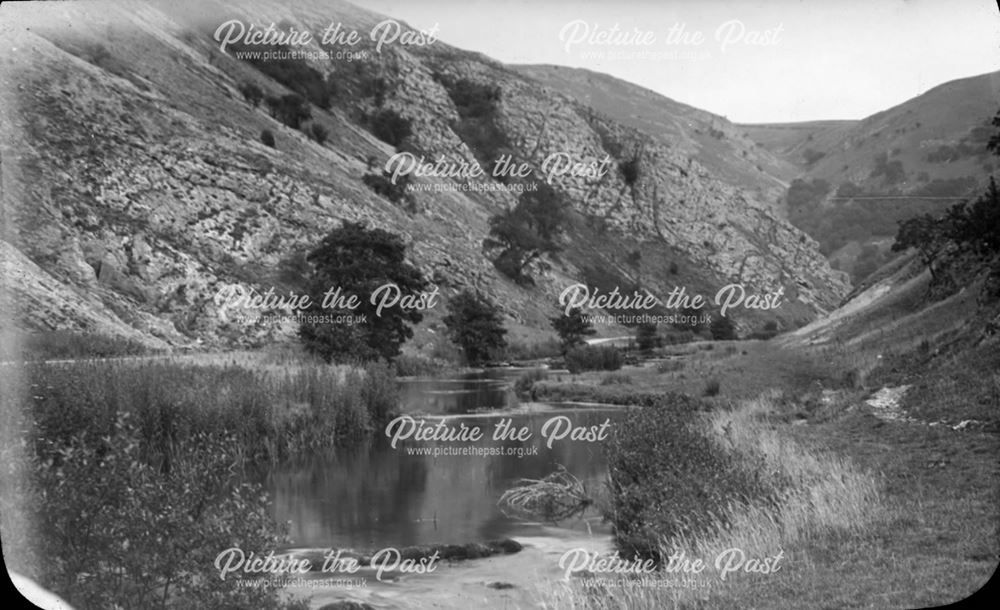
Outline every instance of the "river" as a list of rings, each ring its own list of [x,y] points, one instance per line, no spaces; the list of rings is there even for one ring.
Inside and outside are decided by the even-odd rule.
[[[520,553],[456,562],[441,562],[433,573],[404,575],[386,583],[367,575],[363,585],[338,583],[328,574],[311,574],[309,583],[287,588],[293,594],[309,598],[312,608],[337,600],[359,600],[378,608],[534,607],[539,587],[546,589],[545,580],[561,578],[558,561],[564,551],[574,548],[605,552],[613,548],[610,528],[593,509],[572,520],[553,524],[506,513],[498,503],[501,494],[522,478],[541,478],[562,467],[581,480],[590,491],[605,485],[607,470],[601,441],[542,438],[543,426],[555,417],[596,431],[604,422],[615,422],[623,408],[572,404],[519,403],[510,386],[523,369],[493,369],[482,372],[432,378],[412,378],[400,380],[400,412],[433,426],[443,419],[447,425],[482,429],[483,440],[458,442],[400,440],[394,449],[381,430],[371,442],[324,459],[277,466],[266,476],[276,519],[289,523],[294,552],[347,548],[369,553],[380,549],[439,543],[462,544],[510,537],[525,545]],[[492,440],[496,425],[507,418],[511,429],[527,428],[531,436],[525,440]],[[424,455],[447,447],[468,447],[490,455]]]

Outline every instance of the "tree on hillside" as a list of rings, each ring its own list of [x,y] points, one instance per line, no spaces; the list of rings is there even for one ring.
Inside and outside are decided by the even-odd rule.
[[[659,346],[660,342],[657,333],[657,325],[654,323],[645,323],[637,326],[635,338],[638,349],[643,350],[649,350]]]
[[[895,252],[902,251],[912,248],[917,249],[924,264],[929,270],[933,280],[937,279],[934,263],[948,245],[947,232],[942,221],[929,214],[924,214],[906,220],[899,223],[899,229],[891,250]]]
[[[505,336],[507,332],[503,325],[500,308],[480,293],[466,289],[451,300],[448,307],[449,312],[443,319],[452,341],[462,349],[468,363],[473,366],[488,362],[497,351],[505,348],[507,344]]]
[[[543,182],[536,182],[533,189],[524,191],[515,207],[491,218],[489,222],[490,232],[482,244],[486,249],[497,248],[501,250],[494,260],[494,264],[499,271],[519,283],[528,284],[533,282],[525,272],[526,266],[544,254],[557,252],[560,248],[558,240],[566,220],[567,205],[561,196],[554,188]]]
[[[272,95],[266,97],[265,102],[271,116],[285,124],[285,125],[294,129],[299,129],[301,125],[312,117],[310,107],[307,101],[297,94],[288,94],[279,97]]]
[[[589,320],[584,317],[580,308],[574,307],[566,314],[560,315],[550,319],[552,325],[560,337],[561,350],[564,355],[571,348],[585,343],[584,337],[596,334],[596,332]]]
[[[337,324],[327,320],[319,322],[303,322],[298,332],[306,348],[328,361],[358,359],[392,359],[399,355],[401,345],[414,334],[409,325],[418,323],[423,319],[419,310],[396,307],[383,308],[380,314],[369,298],[378,287],[394,283],[403,295],[420,292],[428,286],[420,270],[405,261],[405,245],[399,236],[381,229],[370,229],[359,223],[344,222],[343,226],[330,232],[317,247],[306,256],[313,268],[307,283],[307,289],[312,301],[308,314],[325,316],[352,315],[364,321],[357,324]],[[331,307],[323,307],[324,294],[338,289],[345,300],[353,294],[359,303],[356,308],[339,307],[345,302],[330,303]]]

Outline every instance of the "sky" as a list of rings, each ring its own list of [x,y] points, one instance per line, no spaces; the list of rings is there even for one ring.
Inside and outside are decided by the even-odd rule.
[[[557,64],[608,73],[680,101],[743,123],[786,122],[824,119],[859,119],[900,103],[945,82],[959,78],[1000,70],[1000,12],[994,0],[654,0],[625,1],[563,0],[351,0],[355,4],[404,21],[421,30],[436,28],[439,40],[457,47],[480,52],[506,63]]]

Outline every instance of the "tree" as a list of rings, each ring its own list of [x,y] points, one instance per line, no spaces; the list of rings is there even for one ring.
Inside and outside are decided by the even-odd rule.
[[[494,259],[494,264],[498,270],[519,283],[528,284],[533,282],[524,269],[532,262],[546,253],[557,252],[560,248],[558,241],[565,223],[567,205],[557,191],[544,182],[537,182],[522,193],[516,206],[493,217],[489,221],[490,231],[483,243],[484,248],[499,248],[500,252]]]
[[[657,325],[653,323],[647,323],[638,325],[636,332],[636,341],[637,347],[641,350],[649,350],[659,346],[659,338],[657,335]]]
[[[735,327],[731,320],[726,316],[720,315],[711,322],[709,329],[713,340],[737,340],[737,336]]]
[[[275,138],[272,132],[268,129],[264,129],[261,133],[261,142],[267,146],[274,148],[275,146]]]
[[[390,360],[399,355],[401,345],[414,334],[409,325],[419,323],[423,316],[416,308],[386,307],[379,312],[377,304],[371,303],[371,295],[381,286],[394,283],[401,295],[410,295],[425,290],[427,283],[420,270],[405,261],[405,244],[399,236],[381,229],[370,229],[359,223],[345,222],[343,226],[330,232],[316,249],[306,255],[313,268],[307,285],[312,304],[307,313],[328,318],[349,315],[362,322],[353,324],[333,323],[328,319],[318,322],[301,322],[299,333],[307,349],[322,356],[326,361],[354,359],[370,360],[381,357]],[[323,307],[324,295],[339,289],[342,299]],[[352,309],[345,301],[352,295],[356,297],[357,305]]]
[[[561,315],[550,319],[553,327],[559,335],[561,343],[561,351],[565,355],[570,348],[580,345],[585,343],[584,336],[594,335],[596,331],[588,319],[584,317],[580,308],[576,307],[571,309],[567,314]]]
[[[452,341],[462,349],[469,364],[475,366],[489,361],[493,354],[507,346],[506,330],[503,326],[499,307],[477,292],[466,289],[453,298],[449,304],[449,313],[443,319]]]
[[[937,279],[933,264],[948,244],[943,222],[929,214],[924,214],[906,220],[899,223],[899,229],[891,250],[895,252],[916,248],[920,254],[922,261],[929,270],[933,280]]]

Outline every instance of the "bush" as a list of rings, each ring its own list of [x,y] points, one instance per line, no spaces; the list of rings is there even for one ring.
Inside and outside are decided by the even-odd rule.
[[[148,456],[141,431],[129,416],[121,413],[107,435],[98,437],[81,431],[64,442],[40,440],[33,466],[35,515],[38,520],[38,554],[45,568],[40,582],[78,608],[203,607],[211,600],[214,606],[268,608],[302,606],[280,601],[277,592],[267,587],[241,587],[232,578],[222,581],[213,563],[218,553],[233,546],[256,550],[273,549],[286,540],[271,516],[260,485],[245,482],[240,472],[232,467],[235,438],[201,432],[172,445],[168,468],[163,467],[162,456]]]
[[[720,315],[714,319],[710,325],[710,331],[711,335],[714,340],[734,340],[738,339],[734,325],[728,317]]]
[[[703,395],[707,397],[712,397],[718,395],[720,391],[720,382],[716,379],[712,379],[707,382],[705,387],[703,391]]]
[[[660,541],[665,539],[669,542],[679,536],[695,536],[718,527],[727,507],[734,503],[769,497],[772,493],[754,464],[746,464],[746,456],[734,457],[700,431],[695,415],[702,406],[702,402],[680,397],[666,397],[646,408],[628,410],[615,428],[607,447],[611,501],[605,516],[613,523],[618,547],[624,556],[661,560]]]
[[[308,127],[307,135],[316,142],[321,145],[325,143],[328,138],[329,132],[322,124],[314,122]]]
[[[280,97],[274,96],[269,96],[264,100],[272,117],[280,121],[287,126],[294,129],[299,129],[302,123],[312,118],[311,110],[307,102],[300,96],[296,94],[288,94]]]
[[[620,162],[619,166],[619,170],[625,183],[629,186],[634,186],[640,177],[640,169],[638,156],[635,156],[626,161]]]
[[[400,146],[404,140],[412,134],[411,122],[393,110],[389,109],[382,109],[370,118],[370,122],[372,133],[377,137],[387,143],[395,147]]]
[[[408,174],[399,177],[394,184],[390,176],[392,175],[384,171],[382,174],[370,173],[366,173],[362,178],[363,183],[371,189],[372,191],[394,203],[399,203],[407,199],[408,191],[408,186],[410,183],[410,175]]]
[[[516,395],[521,398],[534,399],[533,392],[533,388],[536,382],[546,380],[548,377],[547,371],[543,369],[532,369],[520,375],[515,381],[513,388]]]
[[[245,82],[240,86],[240,91],[244,97],[253,107],[257,107],[264,98],[264,92],[258,85],[252,82]]]
[[[274,148],[275,146],[275,138],[272,132],[268,129],[264,129],[261,133],[261,142],[267,146]]]
[[[567,369],[572,374],[590,370],[619,370],[623,363],[623,356],[620,350],[612,346],[580,346],[567,351],[565,359]]]

